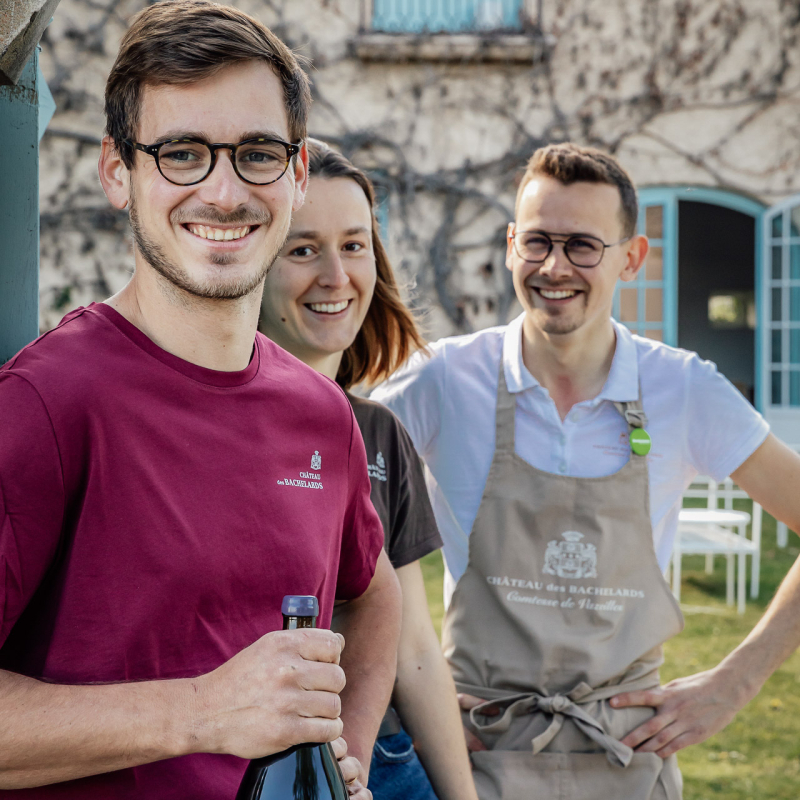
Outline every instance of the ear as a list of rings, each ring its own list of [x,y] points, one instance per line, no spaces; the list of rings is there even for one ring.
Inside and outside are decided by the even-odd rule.
[[[647,237],[643,235],[635,235],[630,241],[627,246],[626,263],[620,275],[620,279],[627,282],[633,281],[642,267],[649,249],[649,243]]]
[[[515,232],[515,222],[508,223],[506,239],[507,247],[505,263],[506,267],[511,271],[513,271],[513,266],[511,261],[513,254],[513,239]]]
[[[295,212],[303,205],[308,182],[308,153],[306,143],[302,143],[300,151],[293,160],[294,188],[294,195],[292,208]]]
[[[112,138],[106,135],[102,140],[98,168],[99,178],[109,202],[117,209],[122,210],[128,205],[130,194],[130,173],[119,155]]]

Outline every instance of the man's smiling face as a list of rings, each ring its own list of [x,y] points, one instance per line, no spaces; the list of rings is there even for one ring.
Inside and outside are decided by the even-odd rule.
[[[509,237],[506,264],[512,272],[516,294],[526,313],[529,323],[546,334],[569,334],[593,322],[604,321],[610,317],[614,288],[618,279],[629,280],[634,278],[640,262],[631,256],[631,246],[640,236],[630,241],[607,248],[600,263],[592,268],[574,266],[567,258],[561,243],[554,243],[552,251],[543,263],[533,263],[522,260]],[[534,176],[526,186],[520,199],[516,222],[509,226],[510,237],[515,231],[543,231],[558,240],[574,234],[590,235],[610,244],[625,238],[620,213],[621,202],[619,190],[614,186],[603,183],[578,182],[567,185],[547,176]]]
[[[174,286],[199,298],[237,298],[257,290],[284,242],[290,224],[292,210],[302,205],[304,169],[300,158],[295,158],[286,173],[276,182],[263,186],[248,184],[235,175],[228,150],[218,150],[214,169],[204,181],[190,186],[178,186],[167,181],[158,171],[154,157],[135,150],[135,164],[130,173],[130,215],[137,251],[137,263],[141,258]],[[235,142],[258,136],[269,136],[289,142],[288,122],[281,82],[265,62],[252,60],[222,68],[215,76],[187,85],[144,86],[137,141],[149,145],[169,138],[198,137],[210,143]]]

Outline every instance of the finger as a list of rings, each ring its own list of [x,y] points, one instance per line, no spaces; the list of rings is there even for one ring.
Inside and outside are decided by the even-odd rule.
[[[478,752],[487,750],[486,746],[468,729],[464,727],[464,732],[468,750],[470,752]]]
[[[366,788],[363,785],[359,780],[347,785],[349,797],[353,800],[373,800],[373,794]]]
[[[337,760],[341,760],[346,756],[347,752],[347,742],[343,737],[339,737],[332,742],[332,748],[335,756]]]
[[[683,728],[678,722],[674,722],[664,727],[656,734],[643,743],[643,744],[636,748],[636,752],[656,752],[668,746],[673,740],[684,732]]]
[[[356,757],[348,756],[339,760],[339,766],[346,784],[349,784],[359,779],[361,771],[361,766],[359,761]]]
[[[685,732],[671,740],[668,745],[656,752],[661,758],[665,759],[682,749],[686,747],[697,743],[704,740],[702,737],[692,732]]]
[[[310,661],[305,661],[290,667],[297,672],[296,677],[298,687],[309,692],[319,691],[339,694],[346,686],[346,677],[343,669],[338,664]]]
[[[460,708],[467,711],[487,701],[468,694],[460,693],[457,696]]]
[[[317,691],[306,691],[299,694],[296,706],[296,714],[302,717],[332,720],[341,717],[341,699],[339,695],[331,692]]]
[[[282,633],[292,635],[296,640],[297,652],[303,658],[309,661],[338,664],[344,643],[344,637],[340,634],[324,629],[299,629],[292,631],[287,631]]]
[[[674,718],[665,714],[657,714],[646,722],[629,733],[621,740],[623,744],[636,749],[643,743],[658,735],[662,730],[674,722]]]
[[[343,724],[341,718],[331,719],[297,717],[292,728],[291,744],[332,742],[341,736],[343,731]]]
[[[664,702],[665,697],[662,688],[658,689],[621,693],[611,698],[609,702],[612,707],[616,708],[620,708],[636,706],[647,706],[657,708]]]

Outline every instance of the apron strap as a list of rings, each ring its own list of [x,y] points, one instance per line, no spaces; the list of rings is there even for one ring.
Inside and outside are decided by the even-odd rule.
[[[515,450],[515,421],[516,397],[507,389],[503,359],[501,354],[498,381],[495,440],[495,452],[513,455]]]
[[[639,388],[639,396],[636,401],[618,402],[614,402],[614,405],[625,420],[629,427],[630,432],[636,428],[646,428],[648,423],[647,415],[645,413],[642,406],[641,385]]]

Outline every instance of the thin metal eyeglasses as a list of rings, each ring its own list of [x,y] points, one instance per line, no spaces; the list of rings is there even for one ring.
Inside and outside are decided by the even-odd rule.
[[[280,179],[287,170],[292,157],[299,153],[302,144],[294,144],[277,139],[262,137],[248,139],[237,143],[210,143],[198,138],[189,137],[169,140],[151,145],[125,140],[126,144],[153,157],[162,176],[172,184],[186,186],[196,184],[204,180],[215,168],[217,150],[225,149],[230,151],[232,165],[237,176],[246,183],[257,185],[268,185]]]
[[[508,237],[514,240],[514,247],[518,255],[524,260],[531,263],[543,263],[551,254],[555,243],[562,244],[565,256],[575,267],[590,268],[597,266],[602,260],[606,249],[629,241],[632,237],[628,236],[614,243],[605,243],[600,239],[591,235],[577,234],[570,235],[565,238],[554,238],[549,234],[543,231],[517,231]]]

